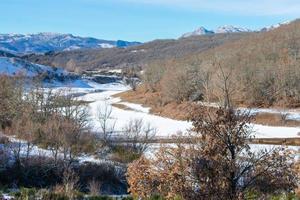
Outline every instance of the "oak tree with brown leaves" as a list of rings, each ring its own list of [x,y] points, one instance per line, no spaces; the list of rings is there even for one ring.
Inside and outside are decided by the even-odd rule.
[[[249,124],[251,117],[249,112],[239,112],[229,108],[227,109],[222,108],[215,110],[210,110],[199,108],[195,110],[191,118],[194,128],[190,131],[189,142],[177,140],[177,146],[171,145],[162,147],[151,159],[142,158],[142,160],[135,161],[128,169],[128,181],[130,185],[130,192],[134,195],[143,198],[158,194],[167,199],[181,198],[182,199],[245,199],[249,193],[264,196],[293,191],[296,186],[298,180],[293,168],[293,158],[288,150],[281,148],[264,149],[256,148],[251,148],[247,141],[252,138],[253,133]]]

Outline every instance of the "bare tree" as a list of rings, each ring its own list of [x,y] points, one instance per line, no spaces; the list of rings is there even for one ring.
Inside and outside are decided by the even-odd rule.
[[[13,118],[13,120],[11,126],[6,128],[4,132],[5,132],[5,134],[13,136],[24,140],[24,142],[20,143],[21,144],[16,146],[18,146],[17,151],[14,151],[18,154],[17,158],[19,155],[22,149],[26,151],[26,152],[25,156],[28,161],[30,154],[30,153],[34,145],[33,144],[35,141],[35,135],[40,127],[38,123],[34,122],[31,115],[30,109],[24,109],[21,115],[19,113],[20,117]],[[27,148],[21,148],[21,146],[25,146]]]
[[[78,129],[83,131],[88,129],[89,127],[89,118],[90,116],[88,108],[86,103],[77,99],[74,95],[70,94],[70,89],[66,89],[68,90],[63,90],[59,91],[53,99],[54,109],[55,107],[55,112],[63,116],[69,120],[73,121],[75,122]]]
[[[149,64],[146,68],[143,75],[143,80],[147,87],[151,92],[154,92],[158,90],[158,87],[161,80],[163,76],[165,71],[165,67],[161,65],[163,64],[161,63],[156,62],[156,63]]]
[[[62,127],[62,118],[61,116],[53,115],[43,126],[43,131],[45,135],[45,142],[44,142],[48,148],[52,151],[52,156],[53,154],[55,164],[57,163],[59,154],[61,149],[63,145],[63,136],[62,129],[65,127]]]
[[[14,157],[14,161],[18,167],[21,166],[22,146],[22,142],[20,141],[14,141],[9,143],[9,148],[12,153]]]
[[[97,111],[97,119],[100,125],[101,133],[101,137],[104,141],[106,143],[110,141],[111,136],[114,132],[116,121],[112,116],[112,107],[107,100],[106,102],[105,100],[103,107],[102,105],[98,106]]]
[[[123,128],[124,135],[127,140],[130,141],[126,144],[139,154],[141,154],[145,152],[149,147],[150,146],[149,141],[155,137],[157,130],[149,124],[150,123],[145,124],[142,119],[133,119],[135,120],[130,120],[128,124]]]
[[[0,75],[0,86],[1,84],[0,93],[0,128],[4,129],[5,128],[10,126],[12,122],[13,118],[15,118],[22,114],[21,109],[22,111],[23,93],[24,93],[23,88],[23,81],[21,78],[17,77],[11,78],[13,77],[8,77],[4,75]]]
[[[217,73],[217,75],[219,82],[217,85],[217,86],[221,91],[222,96],[219,97],[220,100],[223,100],[223,104],[224,108],[232,108],[232,100],[233,94],[235,91],[234,85],[233,82],[233,68],[226,69],[222,66],[220,62],[218,62],[214,64],[217,66],[219,73]]]

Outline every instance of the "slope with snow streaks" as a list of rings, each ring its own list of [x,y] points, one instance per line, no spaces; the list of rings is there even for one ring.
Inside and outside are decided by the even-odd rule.
[[[59,68],[55,68],[47,66],[36,64],[31,63],[18,58],[14,58],[14,57],[10,58],[6,57],[0,57],[0,74],[4,74],[10,76],[20,75],[28,77],[34,77],[43,74],[45,74],[49,76],[66,76],[68,73],[64,70]]]

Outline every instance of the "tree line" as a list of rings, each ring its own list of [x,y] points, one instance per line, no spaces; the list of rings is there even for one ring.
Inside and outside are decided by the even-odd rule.
[[[299,20],[288,25],[269,32],[253,34],[235,41],[229,42],[203,52],[198,53],[179,58],[174,58],[148,63],[148,64],[142,77],[147,87],[147,92],[159,92],[162,104],[166,104],[170,102],[197,101],[218,102],[223,99],[223,95],[222,88],[225,76],[231,74],[230,78],[227,82],[231,93],[232,102],[237,105],[259,107],[267,107],[274,106],[295,108],[300,106],[300,77],[299,64],[300,52],[299,29],[300,25]]]

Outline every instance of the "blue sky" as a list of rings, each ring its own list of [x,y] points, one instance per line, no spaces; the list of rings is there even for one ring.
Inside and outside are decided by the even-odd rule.
[[[70,33],[81,36],[89,36],[104,39],[117,39],[143,41],[148,41],[159,38],[176,38],[185,33],[193,30],[200,26],[203,26],[209,29],[213,29],[221,25],[235,25],[255,29],[300,17],[300,0],[294,0],[216,0],[0,0],[0,33],[26,33],[49,32]]]

